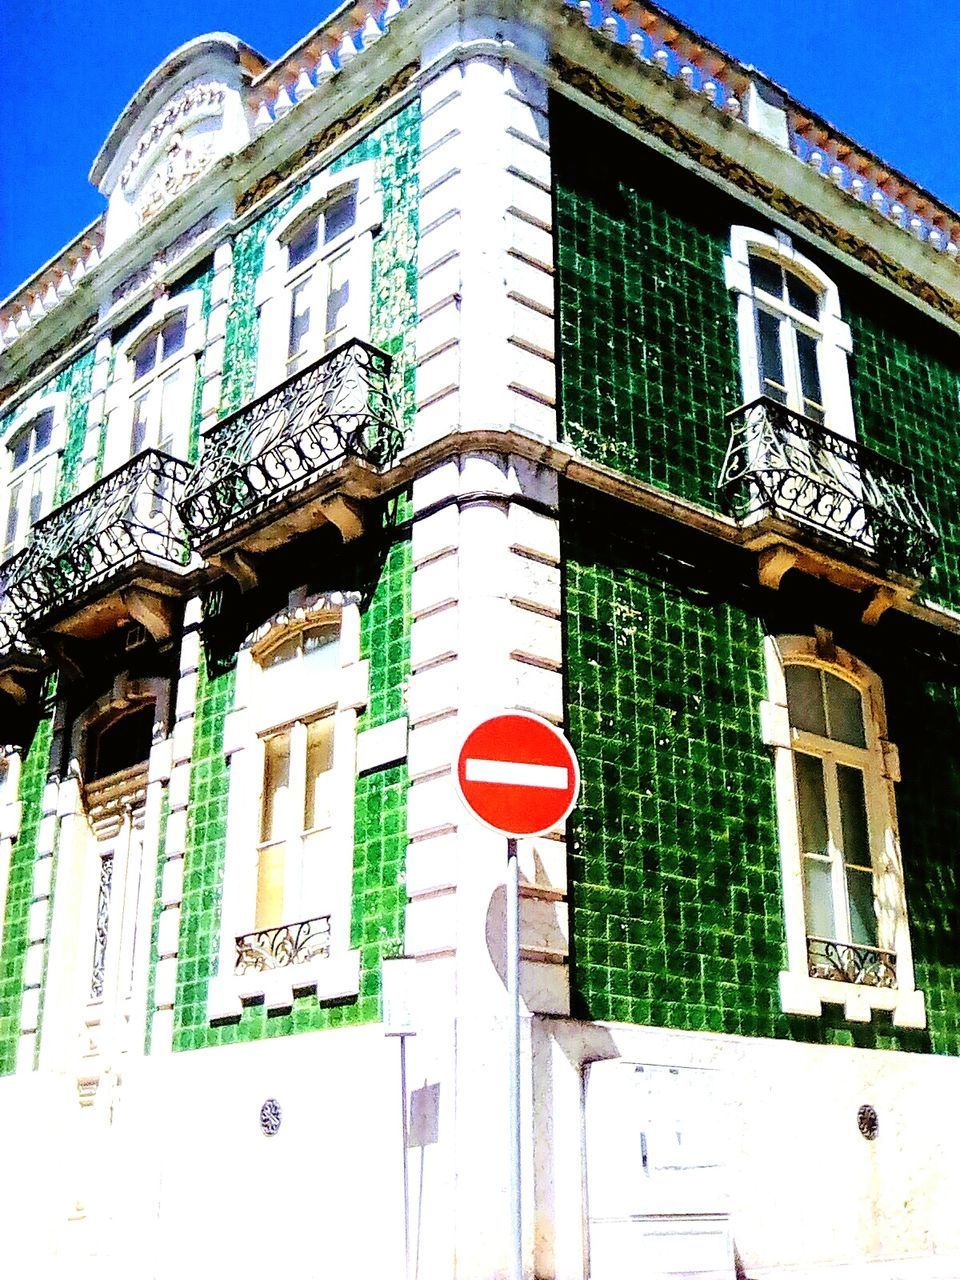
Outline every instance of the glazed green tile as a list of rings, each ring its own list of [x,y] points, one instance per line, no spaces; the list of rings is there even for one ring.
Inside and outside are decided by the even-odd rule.
[[[29,912],[33,891],[33,874],[44,787],[46,783],[52,737],[52,719],[40,723],[23,764],[21,774],[19,796],[22,806],[21,827],[11,855],[4,920],[3,944],[0,953],[0,1074],[11,1074],[15,1068],[20,1035],[19,1028],[23,973],[28,943]]]
[[[960,846],[960,661],[942,656],[905,666],[912,633],[850,624],[837,642],[861,656],[884,680],[890,737],[898,744],[903,775],[897,802],[916,981],[927,997],[927,1031],[902,1032],[879,1014],[864,1028],[851,1028],[833,1006],[817,1019],[790,1018],[779,1011],[778,975],[786,963],[779,851],[771,758],[761,739],[759,707],[766,694],[764,634],[809,633],[818,621],[839,626],[819,596],[781,590],[773,607],[769,594],[744,584],[744,565],[739,560],[695,566],[692,552],[654,547],[632,511],[564,486],[562,504],[568,727],[583,768],[582,798],[570,832],[571,980],[575,1016],[831,1044],[950,1054],[960,1053],[960,870],[944,852]]]

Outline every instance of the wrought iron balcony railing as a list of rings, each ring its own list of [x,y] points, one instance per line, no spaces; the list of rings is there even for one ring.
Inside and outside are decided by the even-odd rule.
[[[724,506],[742,523],[765,514],[863,553],[884,569],[915,579],[925,577],[940,539],[918,495],[911,470],[850,439],[836,435],[818,423],[765,396],[728,414],[731,436],[718,487]]]
[[[8,592],[15,607],[32,625],[104,587],[123,571],[140,564],[175,572],[184,570],[190,558],[189,546],[176,506],[189,473],[188,464],[156,450],[147,450],[38,522]]]
[[[24,658],[39,662],[40,654],[25,638],[22,612],[11,592],[22,575],[25,552],[21,551],[0,566],[0,664]]]
[[[840,942],[816,937],[807,937],[808,964],[810,977],[874,987],[893,988],[897,987],[896,962],[896,953],[890,950],[867,945]]]
[[[330,915],[250,933],[236,937],[236,952],[235,973],[241,974],[251,971],[264,971],[307,962],[316,958],[328,956],[330,947]]]
[[[207,435],[205,448],[179,505],[183,521],[197,545],[207,546],[238,526],[257,521],[269,509],[293,497],[339,461],[351,457],[376,466],[384,466],[395,458],[404,442],[389,384],[391,356],[361,341],[351,340],[217,424]]]

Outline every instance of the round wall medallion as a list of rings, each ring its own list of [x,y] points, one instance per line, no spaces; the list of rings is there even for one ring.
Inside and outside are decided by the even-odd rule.
[[[268,1098],[260,1108],[260,1126],[263,1133],[268,1136],[275,1135],[279,1130],[282,1119],[282,1112],[279,1102],[274,1098]]]
[[[867,1140],[875,1140],[878,1134],[879,1125],[878,1116],[875,1108],[869,1104],[864,1104],[859,1109],[857,1115],[858,1126],[861,1133]]]

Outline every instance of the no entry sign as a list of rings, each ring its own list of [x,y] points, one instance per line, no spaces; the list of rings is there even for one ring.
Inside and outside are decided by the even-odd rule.
[[[481,822],[504,834],[515,837],[543,834],[565,820],[576,803],[580,779],[577,758],[562,733],[546,720],[530,713],[514,711],[492,716],[468,732],[456,759],[456,782],[464,803]]]

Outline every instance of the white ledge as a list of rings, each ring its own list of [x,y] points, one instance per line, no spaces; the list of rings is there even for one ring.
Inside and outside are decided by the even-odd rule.
[[[315,994],[320,1001],[342,999],[358,995],[360,984],[360,950],[338,952],[301,964],[289,965],[269,970],[216,976],[211,980],[208,997],[208,1018],[212,1021],[240,1018],[244,1005],[263,1003],[270,1012],[290,1011],[295,994]]]

